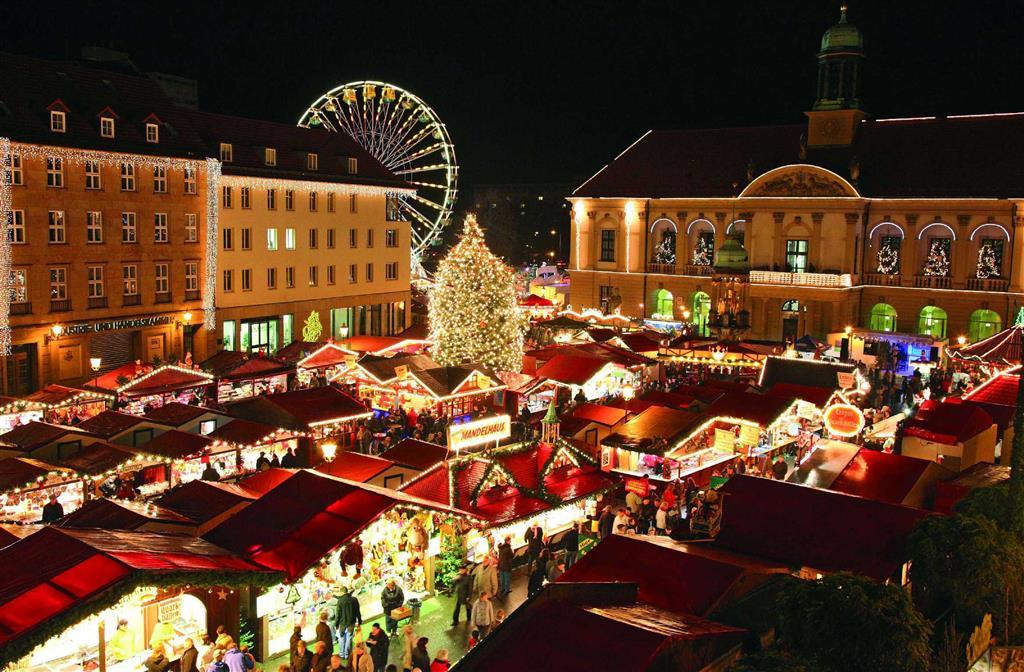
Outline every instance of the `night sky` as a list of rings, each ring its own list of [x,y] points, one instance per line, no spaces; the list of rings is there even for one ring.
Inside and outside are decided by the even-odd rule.
[[[201,108],[292,123],[321,92],[348,80],[387,80],[413,91],[433,106],[447,124],[461,161],[461,183],[565,181],[588,177],[649,128],[705,127],[799,121],[814,99],[815,53],[822,32],[838,19],[838,0],[747,1],[679,0],[672,2],[505,2],[441,3],[429,0],[413,3],[329,1],[258,3],[123,2],[47,4],[9,0],[5,4],[0,49],[45,57],[76,56],[84,43],[128,50],[140,67],[199,79]],[[1018,0],[851,1],[850,19],[865,32],[868,58],[865,91],[867,109],[878,117],[1024,110],[1019,38],[1024,30],[1024,10]]]

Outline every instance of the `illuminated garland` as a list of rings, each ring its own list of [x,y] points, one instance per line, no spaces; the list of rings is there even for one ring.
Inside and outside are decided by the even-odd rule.
[[[133,379],[117,388],[115,392],[120,393],[133,386],[150,378],[159,373],[169,369],[184,373],[191,374],[204,379],[209,382],[213,382],[215,378],[213,375],[199,369],[188,368],[171,364],[165,364]],[[196,383],[196,388],[203,383]]]
[[[414,195],[417,191],[411,188],[394,186],[380,186],[330,182],[230,175],[224,175],[221,183],[227,186],[244,186],[260,189],[286,189],[301,190],[323,193],[333,193],[345,196],[350,195],[378,196],[385,197],[395,195]]]
[[[9,229],[13,211],[12,196],[12,188],[7,170],[13,171],[13,165],[8,167],[9,162],[13,164],[11,156],[11,144],[9,139],[5,137],[0,137],[0,356],[9,356],[11,352],[11,331],[9,322],[10,310],[10,288],[11,246],[9,238]]]
[[[209,331],[214,331],[216,327],[216,297],[218,238],[218,222],[221,174],[221,163],[214,159],[207,159],[207,227],[204,288],[203,300],[204,320],[204,328]]]

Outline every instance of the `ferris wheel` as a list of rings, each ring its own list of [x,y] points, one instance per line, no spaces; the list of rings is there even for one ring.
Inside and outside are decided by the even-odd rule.
[[[422,254],[432,245],[437,243],[452,214],[456,197],[458,168],[454,148],[446,128],[433,109],[415,95],[395,85],[374,81],[357,81],[338,86],[318,98],[301,117],[298,124],[303,127],[322,125],[330,130],[346,133],[391,171],[408,182],[416,189],[416,193],[399,195],[400,216],[411,223],[413,266],[417,267]]]

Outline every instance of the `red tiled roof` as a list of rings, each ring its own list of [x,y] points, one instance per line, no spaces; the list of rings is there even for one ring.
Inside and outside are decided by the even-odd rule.
[[[522,488],[533,490],[539,486],[539,471],[544,462],[550,454],[550,448],[535,447],[521,451],[517,451],[495,457],[496,461],[504,467]]]
[[[821,409],[829,400],[835,392],[837,388],[830,388],[781,382],[774,385],[764,393],[772,397],[778,397],[786,399],[799,399],[813,404]]]
[[[601,471],[597,466],[586,466],[579,468],[566,466],[552,471],[544,478],[545,490],[565,502],[571,501],[610,489],[618,484],[619,480]]]
[[[930,399],[923,403],[914,416],[904,422],[904,436],[913,436],[937,443],[952,445],[965,441],[985,431],[994,424],[992,417],[980,407],[968,404],[950,403],[942,403],[936,400]]]
[[[930,512],[790,483],[745,475],[731,477],[720,491],[724,497],[722,527],[713,544],[741,553],[782,561],[796,567],[806,566],[822,571],[851,571],[879,580],[887,580],[907,559],[907,539],[914,526]]]
[[[795,400],[791,397],[783,397],[769,396],[751,393],[744,393],[730,392],[725,395],[710,405],[706,412],[707,417],[728,417],[746,420],[757,423],[763,428],[779,417]]]
[[[931,468],[942,470],[940,466],[931,461],[862,448],[827,489],[834,491],[894,504],[901,504],[911,492],[924,474]],[[952,477],[953,473],[949,471],[948,476]]]
[[[402,440],[392,448],[382,454],[381,457],[401,465],[423,470],[428,469],[446,458],[449,452],[447,446],[440,445],[414,439],[408,438]]]
[[[353,357],[358,353],[334,343],[325,343],[297,362],[296,366],[306,369],[324,368],[343,364],[348,359]]]
[[[157,436],[144,444],[137,447],[140,452],[176,459],[186,458],[203,453],[214,442],[210,437],[184,432],[176,429],[172,429]]]
[[[392,467],[394,463],[389,460],[374,456],[348,451],[340,451],[332,461],[320,463],[316,470],[329,475],[354,481],[367,482]]]
[[[87,431],[60,425],[55,425],[38,421],[32,421],[15,427],[0,436],[0,442],[24,452],[30,452],[69,434],[84,437],[94,436]]]
[[[974,402],[1012,407],[1016,406],[1017,393],[1019,384],[1019,374],[1011,373],[1000,373],[967,393],[963,397]]]
[[[137,449],[109,443],[102,441],[97,441],[80,449],[72,456],[61,460],[60,465],[79,473],[93,475],[104,474],[112,469],[117,468],[129,461],[140,456],[145,457],[145,454]],[[140,464],[146,464],[145,460]]]
[[[557,354],[537,370],[537,376],[565,384],[582,385],[590,380],[607,365],[607,361],[590,357],[561,354]]]
[[[178,427],[205,414],[219,412],[203,407],[177,402],[171,402],[147,411],[143,418],[154,422],[172,427]]]
[[[590,403],[585,403],[576,407],[571,413],[571,417],[593,422],[609,427],[616,425],[624,419],[628,412],[623,409],[605,405]]]
[[[80,423],[76,426],[97,436],[109,439],[146,420],[142,417],[116,411],[106,410]]]

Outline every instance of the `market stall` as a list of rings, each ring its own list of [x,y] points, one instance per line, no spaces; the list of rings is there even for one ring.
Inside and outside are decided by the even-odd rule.
[[[637,389],[642,384],[642,375],[637,372],[612,361],[586,356],[567,354],[557,354],[537,369],[537,377],[553,382],[569,389],[573,400],[581,392],[587,400],[591,401],[622,394],[625,388]]]
[[[238,452],[233,446],[219,445],[209,436],[198,435],[172,429],[137,447],[140,452],[161,457],[171,461],[169,487],[203,478],[208,469],[215,469],[217,480],[237,477],[244,472],[238,461]]]
[[[51,384],[25,397],[26,402],[38,403],[44,406],[44,420],[53,424],[75,425],[97,415],[110,407],[114,400],[114,395],[96,390],[79,389],[55,384]]]
[[[257,471],[257,461],[261,455],[271,460],[276,456],[279,461],[290,451],[295,452],[298,448],[298,439],[306,435],[298,431],[279,428],[263,423],[242,419],[233,419],[206,436],[214,441],[210,448],[211,455],[218,455],[229,450],[236,451],[236,464],[241,465],[240,473],[249,473]]]
[[[222,350],[199,364],[200,368],[214,376],[216,383],[216,399],[218,403],[227,403],[241,399],[267,394],[288,391],[288,378],[295,373],[295,366],[272,357],[235,351]]]
[[[0,434],[9,431],[15,427],[34,421],[43,421],[47,405],[41,403],[12,397],[0,396]]]
[[[60,466],[81,475],[86,484],[87,497],[113,496],[124,497],[130,492],[136,492],[145,499],[169,488],[171,459],[150,454],[125,446],[99,441],[84,447],[74,455],[61,461]]]
[[[333,342],[327,342],[312,351],[296,363],[296,372],[297,380],[300,386],[308,386],[316,382],[325,382],[333,379],[353,365],[360,354]]]
[[[90,380],[90,387],[114,392],[117,396],[118,403],[122,404],[126,412],[137,415],[143,415],[148,408],[158,407],[171,402],[177,402],[188,404],[196,401],[201,402],[207,397],[214,379],[212,375],[198,369],[169,364],[140,373],[136,373],[135,377],[124,380],[124,375],[109,380],[109,374]]]
[[[54,496],[62,507],[65,514],[79,508],[86,499],[85,486],[81,475],[68,468],[28,458],[11,457],[0,460],[0,522],[21,524],[42,522],[44,508]]]
[[[680,475],[689,476],[710,465],[698,455],[694,456],[693,464],[681,467],[678,460],[666,460],[664,455],[685,438],[702,419],[698,414],[657,405],[653,405],[619,425],[615,431],[601,439],[601,466],[603,470],[617,473],[624,476],[648,478],[666,482]],[[715,464],[727,461],[730,457],[715,455]]]

